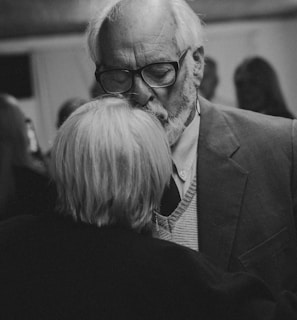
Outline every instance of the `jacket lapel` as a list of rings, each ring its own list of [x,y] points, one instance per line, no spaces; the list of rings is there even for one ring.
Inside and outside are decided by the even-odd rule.
[[[200,251],[211,257],[216,264],[227,271],[230,258],[244,192],[248,174],[246,170],[236,163],[232,157],[240,148],[239,142],[233,133],[226,120],[222,112],[204,99],[200,99],[201,117],[198,150],[198,159],[197,168],[198,186],[197,190],[198,208],[199,247]]]

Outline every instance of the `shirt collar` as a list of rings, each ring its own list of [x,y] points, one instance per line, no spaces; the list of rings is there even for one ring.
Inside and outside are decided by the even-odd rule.
[[[200,107],[198,99],[197,102],[197,106],[193,121],[185,128],[185,129],[177,144],[173,147],[172,152],[172,157],[175,168],[176,173],[182,181],[186,181],[191,173],[191,169],[193,165],[194,160],[196,160],[197,149],[199,132],[200,118]]]

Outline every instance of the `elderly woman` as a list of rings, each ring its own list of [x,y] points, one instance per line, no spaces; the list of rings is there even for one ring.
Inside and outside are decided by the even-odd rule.
[[[53,175],[57,184],[61,198],[62,209],[77,220],[100,227],[121,224],[140,232],[150,225],[153,210],[157,208],[164,188],[171,174],[171,160],[167,141],[158,123],[140,111],[130,109],[126,101],[122,99],[110,97],[102,100],[91,102],[79,110],[65,125],[59,133],[53,147]]]
[[[243,319],[256,319],[256,315],[260,314],[259,319],[270,319],[275,309],[274,299],[262,282],[248,275],[224,275],[217,271],[201,254],[173,243],[152,238],[149,234],[153,211],[158,209],[161,196],[171,174],[171,159],[167,140],[159,122],[149,114],[141,110],[131,108],[128,102],[120,97],[105,97],[90,102],[75,111],[62,126],[56,138],[53,149],[52,167],[60,198],[60,214],[38,217],[29,216],[16,218],[0,225],[0,288],[1,298],[0,319]],[[287,319],[286,314],[282,311],[282,319]]]

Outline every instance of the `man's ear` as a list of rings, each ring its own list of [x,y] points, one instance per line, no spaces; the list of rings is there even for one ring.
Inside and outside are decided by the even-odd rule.
[[[199,85],[201,81],[203,76],[204,66],[204,48],[201,46],[194,50],[193,55],[193,59],[195,63],[194,70],[194,75],[199,81]]]

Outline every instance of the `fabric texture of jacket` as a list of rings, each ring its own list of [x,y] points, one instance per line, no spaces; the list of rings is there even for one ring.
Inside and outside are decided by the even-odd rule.
[[[257,113],[221,106],[216,106],[201,98],[200,102],[201,112],[201,117],[198,148],[197,179],[199,242],[200,250],[212,258],[219,267],[226,271],[247,271],[259,276],[275,291],[286,289],[296,291],[297,279],[297,248],[296,241],[297,207],[297,121],[288,119],[262,115]]]

